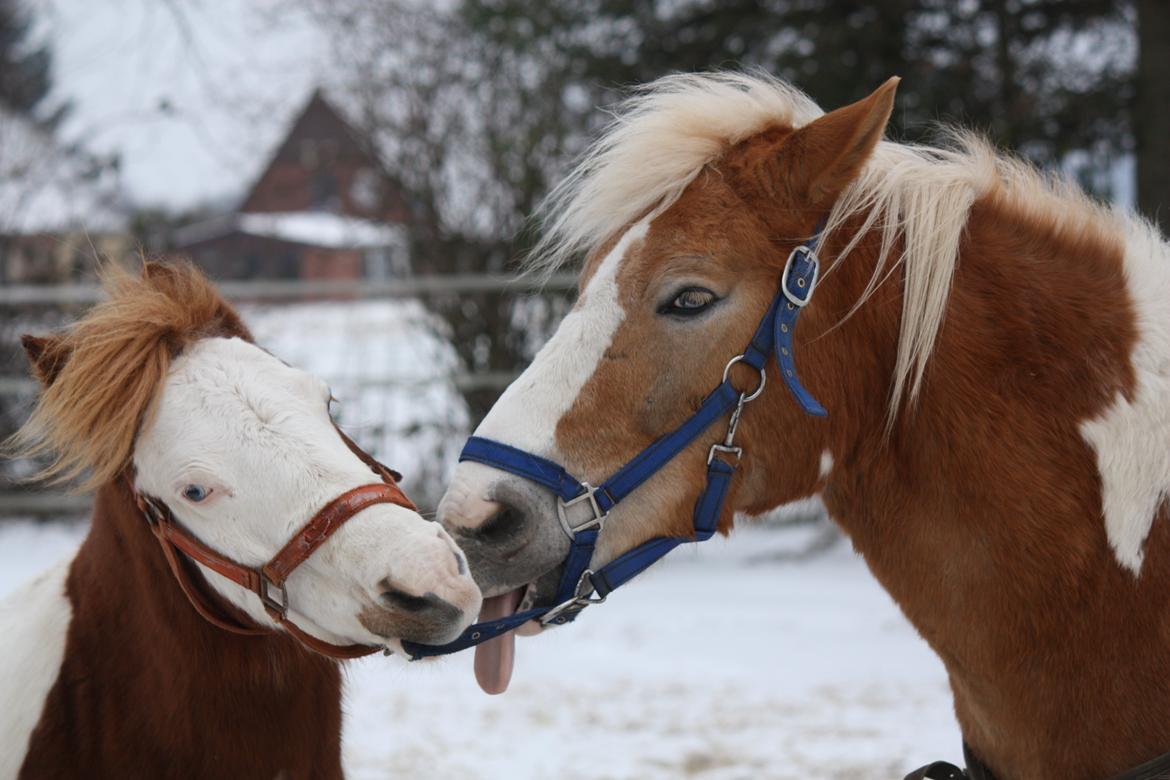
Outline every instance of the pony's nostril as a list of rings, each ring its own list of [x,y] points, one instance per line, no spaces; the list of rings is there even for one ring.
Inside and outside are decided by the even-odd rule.
[[[464,530],[465,535],[493,543],[504,541],[519,533],[524,523],[524,514],[517,509],[505,505],[503,509],[478,528]]]
[[[408,612],[418,613],[446,604],[437,595],[429,592],[420,596],[406,593],[396,588],[391,587],[381,592],[380,597],[385,604]]]
[[[466,563],[464,557],[457,551],[453,550],[452,552],[457,565],[458,574],[461,576],[467,573]]]

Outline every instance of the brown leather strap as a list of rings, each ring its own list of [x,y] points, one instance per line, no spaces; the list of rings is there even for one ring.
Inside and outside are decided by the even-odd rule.
[[[193,564],[185,561],[179,556],[173,545],[163,542],[162,547],[164,555],[175,578],[191,605],[205,620],[218,628],[238,635],[255,636],[266,634],[267,630],[257,627],[234,615],[230,615],[216,605],[195,582],[194,573],[188,570]]]
[[[292,571],[303,563],[339,528],[351,517],[370,506],[383,503],[390,503],[415,509],[395,483],[378,483],[359,486],[337,497],[319,511],[273,558],[263,565],[261,572],[272,585],[282,587]],[[252,589],[258,593],[268,585],[259,582]]]
[[[386,483],[395,485],[402,480],[402,474],[386,466],[362,449],[335,424],[334,426],[338,434],[347,447]],[[402,505],[415,511],[415,506],[403,494],[402,498],[407,502]]]
[[[223,630],[240,635],[264,635],[272,632],[253,624],[219,599],[212,597],[197,582],[194,561],[257,595],[271,618],[302,644],[318,653],[338,659],[350,659],[381,651],[382,647],[365,645],[336,645],[317,638],[297,626],[288,616],[289,605],[285,583],[289,575],[347,521],[367,507],[382,503],[393,503],[413,510],[417,509],[396,484],[400,475],[379,462],[359,447],[338,428],[342,441],[384,482],[359,486],[334,499],[316,513],[271,560],[259,568],[244,566],[218,553],[179,527],[166,503],[138,493],[129,474],[123,475],[126,485],[159,542],[172,573],[193,608],[208,622]]]

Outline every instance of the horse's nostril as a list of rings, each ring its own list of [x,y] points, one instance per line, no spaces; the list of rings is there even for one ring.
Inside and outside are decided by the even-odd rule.
[[[433,605],[436,600],[432,593],[427,596],[416,596],[396,591],[388,591],[381,594],[381,598],[389,605],[411,612],[421,612]]]
[[[505,506],[503,510],[499,512],[478,528],[464,530],[466,535],[494,543],[506,540],[520,532],[524,523],[524,515],[518,510],[512,507]]]

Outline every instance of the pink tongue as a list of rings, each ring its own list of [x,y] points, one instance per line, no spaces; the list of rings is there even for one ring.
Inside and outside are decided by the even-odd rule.
[[[509,685],[514,665],[515,633],[511,631],[476,646],[474,666],[476,679],[482,690],[491,695],[503,693]],[[510,616],[515,613],[521,597],[522,589],[517,589],[505,594],[485,599],[480,614],[480,621],[485,622]]]

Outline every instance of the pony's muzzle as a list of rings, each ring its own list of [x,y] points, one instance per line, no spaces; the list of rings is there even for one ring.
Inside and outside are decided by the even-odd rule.
[[[413,577],[398,581],[392,574],[382,578],[373,589],[373,599],[357,616],[363,627],[380,637],[432,644],[439,644],[453,640],[477,618],[482,604],[482,596],[463,557],[445,532],[434,526],[438,534],[434,544],[443,546],[441,550],[429,550],[429,555],[419,556],[431,561],[427,578]]]

